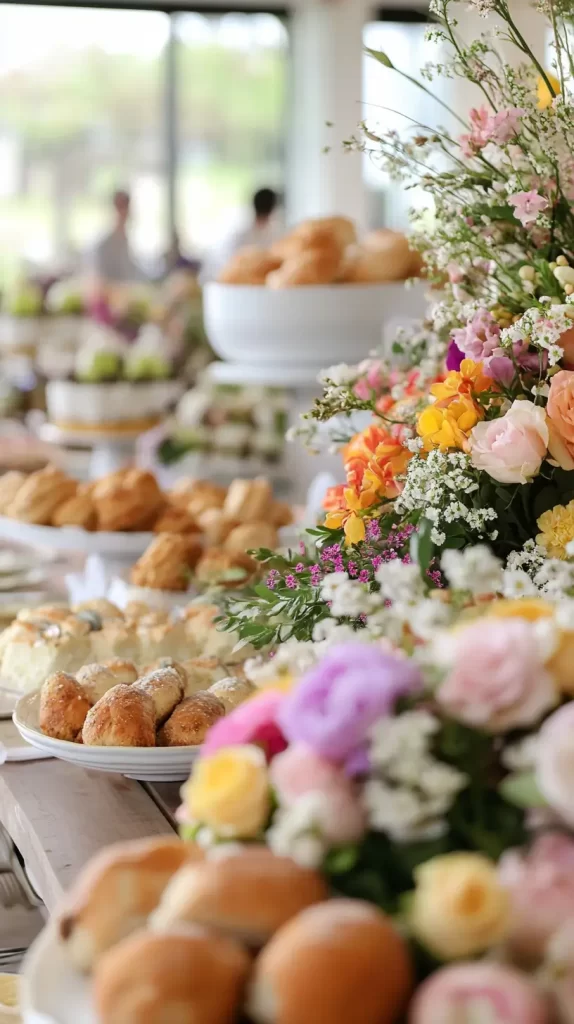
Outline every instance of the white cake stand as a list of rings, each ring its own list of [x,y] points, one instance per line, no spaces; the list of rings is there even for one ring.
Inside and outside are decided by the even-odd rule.
[[[141,431],[123,431],[116,434],[85,430],[77,431],[63,429],[46,421],[38,428],[38,437],[47,443],[59,446],[83,447],[91,450],[88,473],[89,479],[94,480],[123,468],[135,462],[137,441],[141,436]]]

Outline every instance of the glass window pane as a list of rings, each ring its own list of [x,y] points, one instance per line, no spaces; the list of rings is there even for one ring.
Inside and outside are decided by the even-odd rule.
[[[169,32],[169,16],[157,12],[0,4],[0,279],[15,275],[22,259],[43,267],[74,262],[107,228],[110,192],[119,185],[131,189],[133,200],[131,240],[135,255],[144,262],[156,257],[167,247],[167,229],[162,97],[164,70],[163,56]]]
[[[263,186],[284,189],[288,55],[288,33],[282,21],[274,15],[240,13],[213,15],[187,13],[176,16],[178,41],[179,164],[178,189],[179,230],[184,247],[205,252],[243,223],[252,191]]]

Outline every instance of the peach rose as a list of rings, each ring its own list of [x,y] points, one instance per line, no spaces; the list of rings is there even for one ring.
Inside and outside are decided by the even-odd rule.
[[[552,377],[547,407],[548,424],[550,432],[549,447],[552,456],[561,468],[568,470],[574,469],[574,371],[561,370]]]
[[[566,369],[570,370],[574,369],[574,327],[571,327],[560,336],[558,343],[564,352],[563,360],[562,361]]]
[[[543,409],[526,400],[515,400],[506,414],[500,418],[479,423],[471,430],[470,439],[471,462],[477,469],[485,471],[494,479],[502,483],[526,483],[539,472],[541,463],[547,452],[549,437],[549,430]]]

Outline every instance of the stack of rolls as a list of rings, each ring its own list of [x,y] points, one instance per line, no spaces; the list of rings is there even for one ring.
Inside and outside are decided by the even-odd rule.
[[[98,856],[81,877],[56,920],[61,944],[75,969],[92,975],[93,1000],[99,1024],[230,1024],[241,1021],[268,1024],[398,1024],[412,988],[412,966],[406,944],[388,917],[375,906],[352,899],[332,899],[320,874],[297,864],[289,858],[276,856],[260,845],[226,847],[206,855],[197,845],[168,837],[136,843],[121,844]]]
[[[315,285],[382,283],[404,280],[421,275],[422,269],[420,256],[410,248],[408,238],[401,233],[385,229],[370,233],[359,243],[355,226],[350,219],[343,217],[331,217],[304,221],[268,250],[246,247],[236,253],[219,276],[220,283],[240,285],[262,285],[275,289]]]

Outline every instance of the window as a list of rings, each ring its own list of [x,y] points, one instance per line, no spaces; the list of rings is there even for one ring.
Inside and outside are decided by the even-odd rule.
[[[433,127],[445,119],[444,110],[429,96],[399,75],[365,55],[363,96],[364,102],[363,115],[368,124],[385,131],[391,130],[404,131],[409,122],[402,114]],[[421,67],[429,61],[437,60],[437,46],[426,41],[425,36],[428,25],[422,21],[392,21],[369,22],[364,31],[364,42],[366,47],[388,53],[396,67],[419,79]],[[365,156],[364,173],[369,195],[369,213],[372,227],[384,226],[396,229],[407,228],[409,208],[420,204],[424,198],[416,190],[407,192],[399,185],[388,181],[371,157]],[[445,84],[436,79],[431,86],[436,93],[442,96]]]
[[[0,287],[18,275],[23,263],[40,270],[75,268],[86,250],[106,228],[111,190],[126,185],[134,197],[131,234],[135,255],[151,271],[167,247],[171,232],[169,198],[175,188],[175,214],[183,249],[204,250],[241,215],[252,191],[262,185],[283,186],[288,37],[280,17],[255,13],[214,15],[0,3]],[[175,29],[175,76],[168,89],[170,18]],[[168,102],[172,103],[176,160],[169,159]]]

